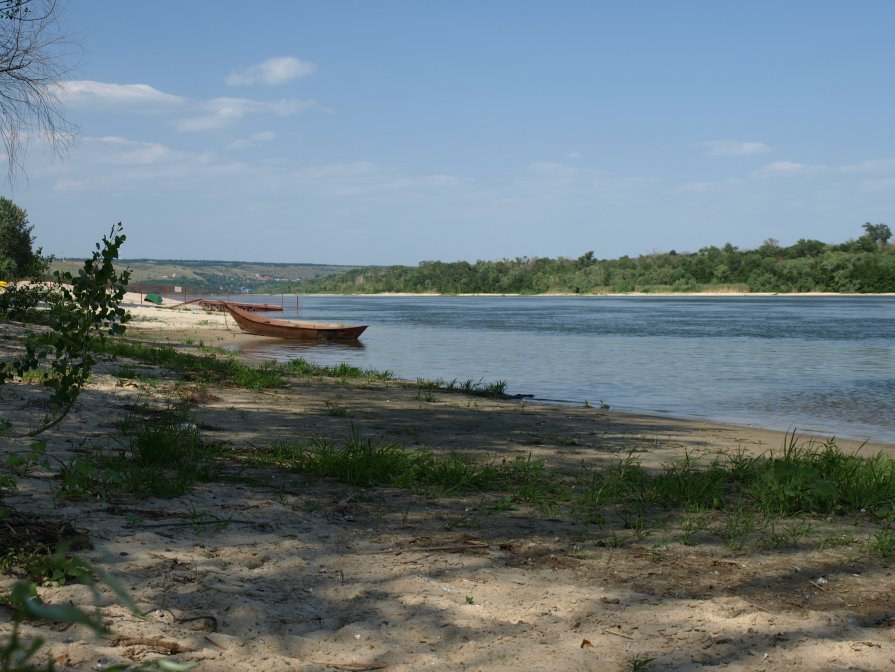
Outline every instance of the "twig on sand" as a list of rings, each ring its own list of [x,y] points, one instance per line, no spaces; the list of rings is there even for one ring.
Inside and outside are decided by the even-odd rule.
[[[113,642],[114,646],[142,646],[147,647],[156,652],[165,655],[169,655],[192,652],[192,649],[177,642],[165,640],[158,638],[137,637],[123,636],[117,636]]]
[[[422,553],[444,551],[454,551],[483,550],[489,548],[489,543],[484,541],[476,540],[468,540],[462,543],[437,546],[417,547],[404,547],[381,549],[367,552],[367,554],[385,554],[389,553],[400,554],[408,552],[418,553]]]

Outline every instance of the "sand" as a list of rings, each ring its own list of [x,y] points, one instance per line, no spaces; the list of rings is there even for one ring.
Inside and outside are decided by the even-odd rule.
[[[179,662],[198,661],[200,670],[483,670],[658,670],[891,670],[895,665],[895,583],[891,562],[868,553],[869,534],[878,529],[862,512],[853,512],[826,545],[796,542],[762,550],[733,548],[708,533],[686,545],[674,527],[642,530],[580,522],[534,506],[503,510],[491,496],[431,497],[385,488],[366,489],[262,467],[229,468],[231,478],[198,485],[188,496],[165,500],[74,501],[58,498],[55,471],[38,469],[20,479],[20,489],[5,500],[21,517],[69,523],[88,534],[93,547],[79,552],[120,579],[146,614],[141,619],[131,614],[106,590],[98,603],[111,634],[103,640],[80,628],[28,623],[24,634],[43,637],[58,668],[85,670],[167,656]],[[376,441],[509,459],[531,455],[570,475],[633,454],[651,469],[686,453],[760,452],[783,447],[783,434],[750,428],[622,414],[609,409],[575,408],[438,393],[423,400],[414,385],[293,380],[287,389],[261,392],[211,387],[176,380],[169,372],[138,366],[151,379],[125,380],[116,375],[117,362],[101,365],[68,419],[43,436],[52,459],[70,461],[91,446],[113,447],[116,424],[135,408],[189,400],[192,418],[206,441],[223,441],[236,456],[265,448],[277,441],[344,440],[353,432]],[[127,337],[222,345],[243,337],[222,313],[143,306],[129,296],[133,318]],[[40,423],[44,391],[16,384],[2,389],[0,412],[19,428]],[[89,606],[94,600],[84,585],[40,588],[43,600]],[[4,439],[8,450],[25,448],[26,439]],[[868,445],[862,451],[895,453],[893,446]],[[824,521],[812,521],[811,539],[823,534]],[[10,335],[17,325],[0,325]],[[1,591],[14,580],[4,576]]]

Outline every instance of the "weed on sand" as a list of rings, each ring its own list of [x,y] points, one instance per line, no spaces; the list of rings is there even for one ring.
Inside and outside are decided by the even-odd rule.
[[[206,443],[201,438],[198,428],[190,422],[184,410],[174,408],[150,418],[127,416],[121,423],[122,434],[116,446],[92,449],[72,459],[63,466],[59,475],[59,497],[80,499],[104,499],[115,493],[125,493],[139,498],[156,497],[177,497],[187,492],[198,482],[214,480],[218,475],[222,448],[219,444]]]
[[[331,478],[362,487],[388,486],[439,496],[476,494],[502,502],[500,506],[477,506],[475,519],[526,504],[545,515],[558,516],[583,528],[610,528],[623,543],[644,540],[657,532],[686,546],[713,540],[734,550],[797,547],[806,543],[823,547],[846,535],[836,526],[852,524],[850,516],[861,515],[875,530],[867,540],[868,550],[885,558],[895,545],[892,523],[895,518],[895,464],[883,455],[867,459],[843,453],[832,440],[821,444],[788,436],[783,451],[747,458],[740,454],[703,459],[690,454],[657,470],[646,470],[633,452],[622,455],[612,466],[586,472],[575,478],[550,470],[543,461],[528,456],[511,459],[474,459],[457,453],[407,449],[400,443],[377,444],[354,433],[342,446],[323,439],[304,444],[279,444],[248,457],[252,463],[272,465],[311,475]]]

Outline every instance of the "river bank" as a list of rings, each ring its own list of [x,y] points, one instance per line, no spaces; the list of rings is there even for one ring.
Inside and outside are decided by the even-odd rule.
[[[281,388],[255,390],[198,381],[163,368],[121,358],[102,364],[69,418],[45,435],[47,453],[65,464],[99,449],[120,450],[123,418],[150,418],[184,405],[203,441],[224,446],[229,467],[177,498],[61,498],[54,473],[37,469],[4,502],[22,514],[64,520],[88,534],[94,549],[81,552],[120,579],[147,615],[136,619],[106,591],[99,605],[114,636],[102,641],[76,629],[57,631],[49,624],[27,624],[25,636],[42,635],[60,670],[88,669],[166,655],[204,671],[445,670],[686,670],[709,666],[727,670],[890,669],[894,657],[891,560],[873,555],[886,527],[858,510],[831,519],[797,516],[762,519],[750,511],[652,511],[640,518],[608,503],[588,518],[570,514],[561,494],[515,500],[475,489],[437,494],[394,487],[362,487],[249,460],[270,453],[273,446],[327,442],[342,447],[355,436],[376,446],[394,444],[443,456],[456,453],[501,464],[538,464],[572,485],[580,475],[634,460],[653,472],[684,456],[756,455],[784,448],[785,434],[735,426],[617,413],[610,410],[465,396],[394,381],[294,378]],[[170,343],[188,354],[243,338],[221,313],[134,306],[128,339]],[[19,428],[42,418],[39,388],[19,386],[2,397],[2,415]],[[89,606],[91,593],[80,584],[40,588],[43,600]],[[892,446],[863,446],[862,454],[892,453]],[[726,536],[738,525],[742,542]],[[860,446],[839,442],[847,452]]]
[[[129,324],[129,335],[159,343],[202,345],[222,348],[236,352],[240,345],[258,341],[259,337],[241,331],[225,312],[206,311],[185,306],[176,309],[176,302],[166,300],[167,305],[163,307],[140,304],[136,296],[129,294],[127,304],[132,320]],[[742,444],[758,445],[763,450],[782,446],[787,433],[759,427],[622,412],[612,411],[611,417],[619,419],[623,427],[620,433],[635,432],[638,427],[661,426],[669,428],[669,436],[677,440],[683,435],[706,431],[719,438],[717,445],[707,442],[703,436],[691,445],[706,445],[711,449],[729,451]],[[895,455],[895,445],[883,442],[840,439],[839,444],[849,451],[861,449],[868,455],[882,451]],[[565,405],[557,409],[551,404],[541,405],[547,410],[559,410],[559,414],[577,414],[579,410]],[[820,434],[807,436],[822,441],[829,439],[830,435]],[[580,409],[586,418],[592,414],[593,409]],[[532,408],[531,402],[525,402],[528,408]]]

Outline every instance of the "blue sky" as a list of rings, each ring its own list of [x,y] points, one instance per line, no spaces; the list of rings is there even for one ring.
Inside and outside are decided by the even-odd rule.
[[[530,256],[613,257],[725,244],[754,248],[770,236],[788,245],[803,237],[838,242],[859,236],[863,222],[895,224],[895,67],[891,45],[895,2],[523,2],[281,1],[68,1],[62,26],[84,52],[64,91],[68,119],[81,129],[66,159],[54,159],[34,144],[25,159],[26,178],[3,190],[28,212],[39,245],[54,255],[85,256],[114,223],[122,220],[128,237],[122,256],[348,264],[391,264]]]

